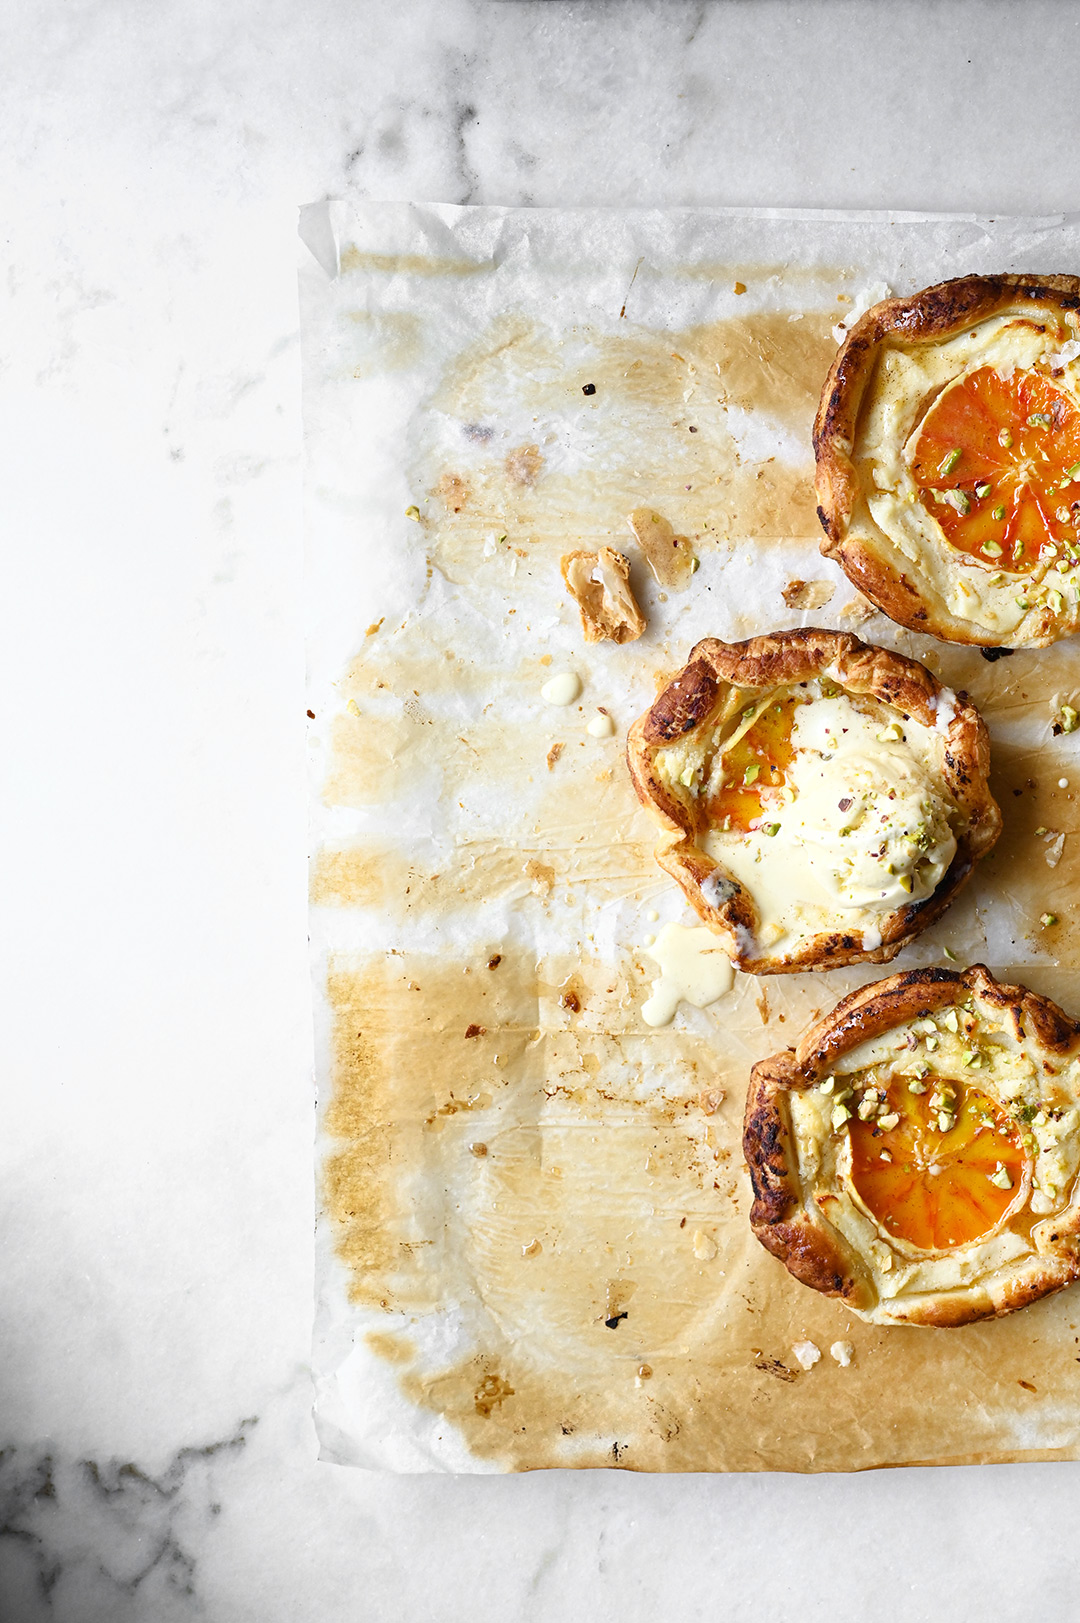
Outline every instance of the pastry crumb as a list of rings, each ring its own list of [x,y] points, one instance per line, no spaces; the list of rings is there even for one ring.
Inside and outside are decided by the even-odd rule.
[[[586,642],[592,643],[607,639],[620,644],[638,639],[646,627],[646,622],[629,585],[629,562],[625,555],[611,548],[604,547],[595,552],[577,551],[561,557],[560,567],[567,589],[579,607]]]
[[[874,605],[861,594],[857,595],[841,606],[838,612],[840,618],[852,625],[863,624],[878,612]]]
[[[796,578],[789,581],[782,591],[783,600],[789,608],[799,610],[815,610],[824,606],[831,600],[835,591],[834,585],[826,580],[813,580],[807,581]]]
[[[808,1340],[795,1343],[792,1348],[793,1355],[803,1370],[809,1371],[821,1360],[821,1353],[816,1344]]]
[[[853,1360],[854,1350],[852,1343],[845,1341],[836,1341],[829,1348],[830,1355],[839,1366],[844,1368],[849,1367]]]

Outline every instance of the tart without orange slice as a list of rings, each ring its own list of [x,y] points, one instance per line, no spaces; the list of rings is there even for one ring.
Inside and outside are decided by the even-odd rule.
[[[1001,985],[980,965],[963,973],[921,969],[875,983],[846,998],[791,1049],[755,1066],[747,1099],[744,1148],[756,1195],[750,1219],[758,1238],[803,1284],[843,1299],[846,1306],[873,1322],[952,1326],[1011,1311],[1080,1278],[1080,1025],[1051,1003],[1021,987]]]
[[[827,538],[822,548],[879,607],[901,623],[951,640],[992,646],[1043,646],[1078,629],[1080,615],[1080,279],[1070,277],[968,277],[875,306],[851,329],[827,378],[815,428],[819,513]]]

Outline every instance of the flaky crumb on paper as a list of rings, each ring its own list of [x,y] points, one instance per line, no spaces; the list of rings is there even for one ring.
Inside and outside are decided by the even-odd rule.
[[[789,608],[799,610],[815,610],[824,606],[831,600],[835,591],[834,585],[826,580],[805,580],[794,578],[781,590],[784,601]]]
[[[621,552],[605,547],[596,552],[577,551],[564,556],[559,563],[566,587],[579,606],[586,643],[593,643],[606,639],[622,644],[639,638],[647,625],[629,585],[629,562]]]
[[[839,618],[844,621],[850,626],[855,626],[863,624],[879,612],[870,601],[860,594],[857,595],[841,606],[838,612]]]
[[[803,1370],[808,1371],[814,1367],[821,1359],[821,1352],[815,1343],[809,1340],[804,1340],[794,1344],[792,1348],[793,1355]]]

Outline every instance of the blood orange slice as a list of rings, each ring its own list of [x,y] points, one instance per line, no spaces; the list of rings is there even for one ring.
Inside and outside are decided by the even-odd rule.
[[[922,499],[954,548],[1004,572],[1029,573],[1040,560],[1077,556],[1080,509],[1080,410],[1045,374],[1035,370],[1016,371],[1005,379],[994,368],[982,367],[946,387],[928,412],[913,446],[910,465]]]
[[[1016,1124],[981,1090],[931,1076],[925,1078],[926,1094],[912,1095],[903,1080],[890,1083],[882,1116],[896,1124],[886,1129],[872,1121],[851,1120],[852,1182],[865,1205],[891,1235],[927,1250],[946,1250],[971,1243],[994,1229],[1018,1197],[1024,1181],[1025,1158]],[[951,1105],[943,1115],[940,1101],[944,1098]]]
[[[705,809],[710,824],[725,830],[744,832],[767,816],[770,805],[779,805],[787,771],[793,758],[792,728],[797,707],[806,701],[802,695],[790,693],[770,702],[736,743],[724,752],[724,782],[719,792],[710,799]]]

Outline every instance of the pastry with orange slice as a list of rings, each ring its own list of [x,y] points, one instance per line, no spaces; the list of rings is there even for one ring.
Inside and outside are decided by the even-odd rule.
[[[814,429],[819,515],[827,536],[822,548],[876,606],[901,624],[955,642],[1012,649],[1045,646],[1080,628],[1080,279],[1071,275],[964,277],[873,307],[850,329],[827,378]]]
[[[788,1050],[758,1064],[751,1075],[744,1127],[744,1151],[755,1191],[750,1223],[758,1239],[800,1280],[873,1323],[950,1327],[1011,1312],[1080,1278],[1080,1026],[1050,1001],[1020,986],[999,984],[982,965],[962,972],[919,969],[865,986],[844,1000]]]
[[[1000,813],[988,787],[989,749],[985,726],[968,696],[944,688],[921,664],[847,634],[808,628],[759,636],[734,645],[706,638],[628,734],[627,758],[637,795],[663,832],[654,854],[739,969],[760,974],[826,969],[857,962],[885,963],[941,914],[1000,833]]]

